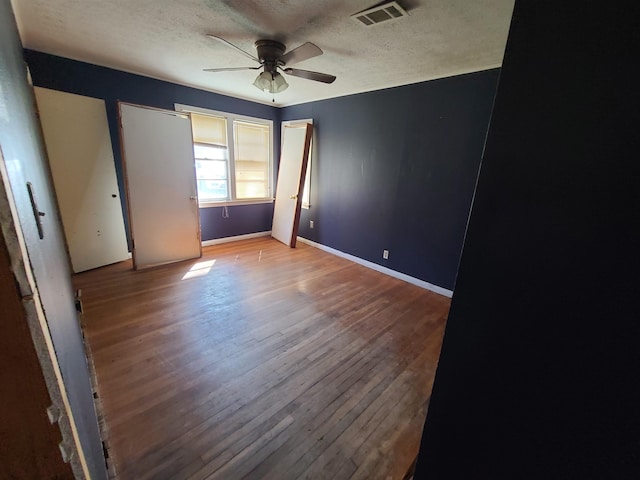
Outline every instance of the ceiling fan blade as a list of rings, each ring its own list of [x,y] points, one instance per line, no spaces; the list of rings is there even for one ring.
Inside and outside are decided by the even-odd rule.
[[[208,72],[216,72],[231,71],[252,70],[256,70],[261,68],[263,67],[259,66],[257,67],[237,67],[221,68],[217,68],[203,69],[203,71]]]
[[[233,48],[244,55],[256,62],[260,63],[259,59],[253,55],[243,50],[237,46],[220,37],[216,36],[217,35],[208,34],[207,36],[216,40],[224,44]]]
[[[323,54],[323,51],[318,47],[312,43],[307,42],[292,50],[284,54],[279,60],[289,65],[303,61]]]
[[[302,78],[316,81],[329,84],[334,82],[336,79],[336,77],[332,75],[316,72],[306,70],[287,68],[283,70],[286,74]]]

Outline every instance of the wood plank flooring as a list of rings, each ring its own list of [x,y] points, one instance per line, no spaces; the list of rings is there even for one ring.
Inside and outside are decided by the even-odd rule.
[[[205,248],[202,259],[135,272],[128,261],[74,276],[74,285],[82,290],[84,309],[83,328],[93,357],[103,413],[102,425],[109,451],[112,473],[118,479],[402,479],[416,457],[441,343],[450,300],[301,243],[294,250],[266,237]]]

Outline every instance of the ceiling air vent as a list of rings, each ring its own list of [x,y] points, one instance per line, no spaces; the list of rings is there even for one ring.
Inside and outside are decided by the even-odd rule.
[[[387,3],[381,4],[377,6],[352,15],[353,18],[366,26],[370,26],[390,20],[396,19],[401,17],[408,16],[407,12],[396,2],[392,1]]]

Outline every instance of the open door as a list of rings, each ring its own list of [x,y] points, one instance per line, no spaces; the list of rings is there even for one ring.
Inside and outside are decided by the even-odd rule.
[[[199,215],[191,124],[189,116],[178,112],[119,103],[123,162],[127,191],[127,202],[133,248],[134,268],[138,269],[200,257],[201,251]]]
[[[307,122],[294,124],[283,124],[282,131],[282,144],[275,200],[272,230],[272,237],[291,247],[295,247],[299,223],[302,200],[302,195],[313,129],[313,125]]]
[[[103,100],[38,87],[34,87],[35,93],[50,166],[68,248],[74,273],[80,272],[125,260],[129,257],[126,236],[105,105]]]

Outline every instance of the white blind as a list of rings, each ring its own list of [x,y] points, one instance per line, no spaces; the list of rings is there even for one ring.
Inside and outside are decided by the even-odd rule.
[[[194,142],[199,143],[203,143],[227,147],[227,133],[226,118],[191,113]]]
[[[237,121],[234,124],[235,169],[236,179],[236,194],[238,198],[265,198],[269,196],[269,126]]]
[[[268,163],[269,157],[269,130],[268,126],[239,122],[234,122],[235,134],[236,161],[247,161]]]

